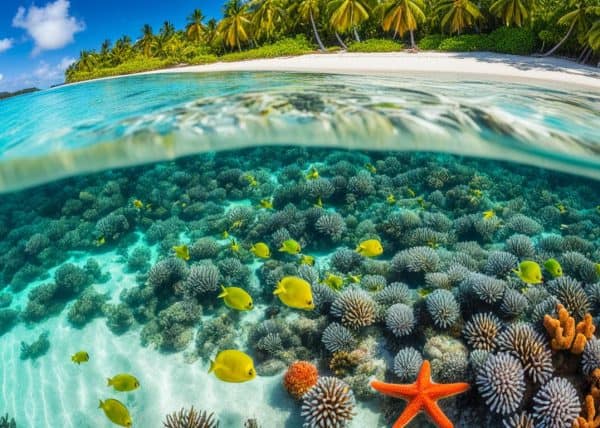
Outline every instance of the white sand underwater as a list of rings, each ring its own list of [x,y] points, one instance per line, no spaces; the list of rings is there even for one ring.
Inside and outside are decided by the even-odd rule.
[[[113,426],[98,407],[98,399],[116,398],[128,406],[133,417],[135,427],[160,428],[165,415],[181,408],[190,406],[215,412],[223,427],[242,427],[245,420],[255,417],[263,428],[286,427],[301,427],[300,405],[288,396],[281,383],[281,375],[270,377],[258,377],[249,383],[239,384],[223,383],[207,373],[208,364],[200,360],[190,364],[185,362],[183,353],[167,354],[140,345],[139,326],[120,336],[114,335],[106,326],[104,318],[98,318],[81,329],[72,328],[66,319],[67,307],[61,314],[29,329],[22,323],[0,338],[0,411],[14,417],[19,428],[101,428]],[[121,289],[135,286],[135,275],[122,272],[123,263],[118,255],[112,252],[93,257],[100,263],[103,272],[111,272],[111,280],[105,284],[92,285],[99,291],[110,291],[115,302]],[[51,346],[47,354],[34,361],[20,359],[20,342],[33,342],[43,330],[49,330]],[[141,388],[133,393],[116,392],[106,386],[106,378],[122,371],[134,374],[140,380]],[[379,427],[379,415],[361,404],[351,427]],[[70,361],[70,355],[79,350],[87,350],[91,361],[78,367]],[[28,290],[24,290],[15,301],[23,307]],[[258,316],[259,310],[243,315],[249,321]],[[81,264],[86,261],[74,259],[74,263]],[[30,284],[29,289],[40,283]]]

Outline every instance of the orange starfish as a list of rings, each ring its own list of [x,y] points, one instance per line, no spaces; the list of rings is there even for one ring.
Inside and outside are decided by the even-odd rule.
[[[393,426],[393,428],[404,428],[420,411],[425,411],[433,421],[440,428],[452,428],[454,425],[443,412],[437,404],[437,400],[459,394],[469,389],[469,384],[463,383],[439,384],[432,382],[430,364],[428,360],[424,360],[417,376],[416,382],[412,384],[396,384],[386,383],[375,380],[371,381],[371,386],[380,393],[408,401],[406,407]]]

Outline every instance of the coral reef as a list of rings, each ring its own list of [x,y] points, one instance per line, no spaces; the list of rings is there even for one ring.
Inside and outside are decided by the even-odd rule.
[[[219,423],[215,418],[213,413],[209,413],[206,411],[198,411],[193,406],[188,409],[183,408],[166,416],[163,422],[163,428],[218,428]]]
[[[37,339],[33,342],[29,344],[21,341],[21,349],[20,356],[21,360],[29,359],[34,360],[46,354],[49,349],[51,344],[49,340],[49,332],[46,331],[41,333]]]
[[[318,377],[318,372],[316,367],[308,361],[296,361],[290,365],[284,375],[283,380],[284,387],[292,397],[299,399],[317,383]]]
[[[542,386],[533,398],[533,417],[535,421],[535,426],[546,427],[570,428],[580,413],[581,407],[578,395],[574,386],[567,380],[563,378],[553,378]]]
[[[479,392],[484,399],[489,409],[493,412],[505,415],[510,414],[520,406],[523,400],[525,388],[524,373],[521,363],[514,357],[507,353],[500,353],[495,355],[491,355],[484,364],[478,371],[476,382],[478,386]]]
[[[301,415],[306,419],[304,426],[308,428],[341,428],[346,426],[348,422],[352,420],[354,416],[355,399],[352,391],[346,383],[335,377],[320,377],[315,386],[305,393],[302,399]]]
[[[575,319],[569,315],[568,311],[562,304],[558,304],[556,310],[558,314],[558,318],[554,318],[549,315],[545,315],[544,320],[544,326],[551,338],[551,346],[553,350],[569,350],[574,354],[582,354],[588,340],[592,339],[595,329],[591,315],[589,313],[585,315],[584,320],[575,325]]]

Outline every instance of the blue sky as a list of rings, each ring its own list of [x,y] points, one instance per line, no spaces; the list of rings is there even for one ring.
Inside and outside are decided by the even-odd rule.
[[[101,0],[0,0],[0,91],[11,91],[31,86],[46,87],[63,81],[63,71],[79,54],[82,49],[97,49],[105,38],[114,41],[124,34],[129,34],[134,41],[138,36],[144,23],[149,23],[156,32],[165,20],[169,20],[179,29],[185,26],[187,16],[196,8],[200,8],[208,18],[221,16],[223,0]]]

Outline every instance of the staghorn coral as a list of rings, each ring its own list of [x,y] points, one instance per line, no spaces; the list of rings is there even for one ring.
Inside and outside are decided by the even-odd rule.
[[[356,345],[356,341],[351,331],[345,327],[337,323],[333,322],[324,329],[322,336],[322,341],[326,349],[331,352],[344,351],[351,351]]]
[[[206,411],[198,411],[193,406],[189,409],[183,408],[166,416],[163,422],[163,428],[218,428],[219,422],[214,417],[214,413],[209,413]]]
[[[299,399],[317,383],[318,377],[318,372],[316,367],[312,363],[305,361],[294,361],[288,368],[283,377],[283,383],[285,388],[290,395],[296,399]]]
[[[542,428],[570,428],[580,413],[581,407],[577,391],[569,381],[563,378],[553,378],[543,385],[533,397],[533,417],[535,421],[535,426]]]
[[[463,331],[463,335],[468,344],[473,348],[489,351],[493,351],[496,347],[496,338],[502,326],[502,323],[492,312],[475,314],[465,325]]]
[[[412,347],[408,347],[400,350],[399,351],[394,358],[393,363],[393,372],[398,377],[400,382],[413,382],[416,378],[423,361],[423,359],[419,351]]]
[[[517,409],[523,401],[525,388],[524,373],[523,368],[519,360],[507,353],[500,353],[498,354],[489,356],[477,376],[476,381],[480,395],[484,398],[486,404],[491,411],[503,415],[508,415]]]
[[[386,327],[397,337],[402,337],[410,334],[414,328],[415,320],[412,308],[402,303],[398,303],[389,307],[386,312],[385,319]]]
[[[334,377],[322,377],[316,382],[318,383],[303,396],[301,410],[301,414],[305,419],[304,428],[345,428],[354,416],[355,399],[352,391],[346,383]]]
[[[447,328],[454,324],[460,315],[460,309],[458,304],[452,293],[447,290],[439,289],[427,296],[425,300],[426,306],[435,326],[439,328]]]
[[[356,287],[352,287],[342,291],[332,305],[331,310],[331,314],[341,319],[342,324],[354,329],[371,325],[375,320],[376,304],[369,294],[365,291]]]
[[[583,352],[586,342],[592,338],[595,330],[592,318],[590,314],[586,314],[583,320],[576,325],[574,317],[571,317],[566,309],[563,305],[559,304],[555,307],[559,317],[555,318],[549,315],[545,315],[543,324],[551,338],[551,346],[553,350],[570,350],[571,353],[579,355]]]

